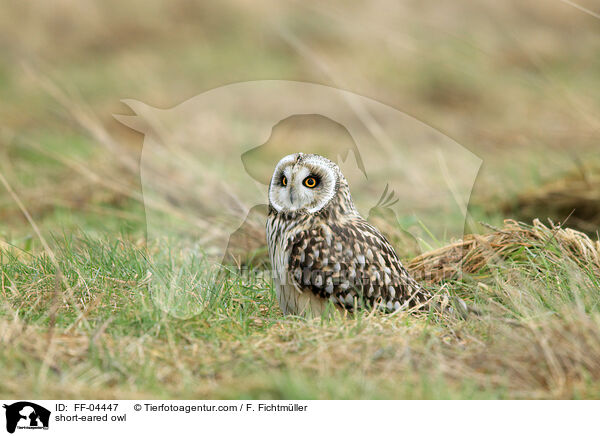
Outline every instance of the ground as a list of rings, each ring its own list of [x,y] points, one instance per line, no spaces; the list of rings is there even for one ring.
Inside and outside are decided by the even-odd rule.
[[[395,5],[390,2],[274,5],[264,2],[229,2],[215,6],[178,1],[80,3],[62,0],[53,5],[14,3],[0,19],[0,117],[0,396],[7,398],[428,398],[598,398],[600,394],[600,250],[594,213],[569,221],[570,208],[530,208],[541,223],[519,213],[523,199],[543,191],[569,174],[580,175],[588,187],[576,201],[597,202],[598,146],[600,99],[600,41],[597,37],[598,18],[563,2],[416,2]],[[119,100],[131,97],[165,109],[211,88],[239,81],[274,78],[315,82],[345,88],[401,110],[444,133],[482,158],[483,164],[471,197],[467,234],[472,232],[468,274],[426,284],[478,307],[482,315],[464,319],[432,313],[384,315],[360,312],[321,321],[282,316],[269,279],[240,277],[232,271],[215,283],[220,292],[199,315],[183,320],[159,309],[148,292],[148,253],[162,249],[147,241],[138,163],[143,137],[112,119],[112,113],[129,113]],[[429,260],[450,261],[438,252],[420,260],[396,240],[404,261],[418,272],[433,267]],[[566,233],[546,222],[547,217],[588,233]],[[526,220],[525,225],[503,221],[513,218]]]

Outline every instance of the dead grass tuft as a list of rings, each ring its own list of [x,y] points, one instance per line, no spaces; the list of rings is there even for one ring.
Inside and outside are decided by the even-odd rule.
[[[463,273],[475,275],[486,272],[486,267],[493,263],[505,260],[523,250],[538,249],[546,249],[551,244],[558,249],[554,250],[546,250],[545,255],[551,262],[559,264],[565,261],[565,256],[579,265],[591,269],[600,277],[600,244],[598,240],[594,241],[584,233],[570,228],[562,228],[550,222],[550,226],[544,225],[539,219],[535,219],[532,226],[526,225],[513,220],[505,220],[504,227],[486,235],[470,234],[463,239],[438,249],[422,254],[414,259],[408,264],[408,268],[416,279],[430,283],[437,283],[446,280],[459,278]]]

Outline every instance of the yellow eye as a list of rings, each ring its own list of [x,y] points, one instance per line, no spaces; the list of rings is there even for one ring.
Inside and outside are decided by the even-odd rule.
[[[306,187],[311,188],[312,188],[316,187],[317,183],[317,179],[314,177],[307,177],[304,181],[303,183]]]
[[[283,186],[287,186],[287,178],[284,176],[283,175],[281,182]]]

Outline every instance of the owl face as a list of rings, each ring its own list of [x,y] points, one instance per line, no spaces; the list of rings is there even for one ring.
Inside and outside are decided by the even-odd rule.
[[[336,164],[321,156],[310,154],[296,153],[285,157],[277,164],[271,180],[269,191],[269,200],[272,207],[278,212],[290,212],[303,211],[309,213],[317,212],[327,205],[335,195],[338,189],[341,172]]]

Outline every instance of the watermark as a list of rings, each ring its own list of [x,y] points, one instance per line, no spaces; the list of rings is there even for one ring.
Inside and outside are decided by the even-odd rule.
[[[151,435],[158,434],[187,434],[191,429],[208,434],[218,433],[233,434],[249,433],[249,429],[258,429],[261,434],[279,434],[282,428],[294,429],[293,434],[313,431],[317,422],[321,432],[352,431],[362,433],[387,431],[387,420],[351,419],[336,419],[340,417],[381,415],[391,416],[398,411],[398,402],[360,400],[351,402],[340,400],[323,401],[313,400],[216,400],[212,401],[196,400],[115,400],[108,401],[64,400],[48,400],[43,402],[45,409],[52,411],[52,424],[43,435],[97,435],[134,433]],[[496,420],[501,410],[502,416],[510,416],[514,419],[497,421],[497,430],[491,434],[508,434],[516,428],[523,429],[524,433],[563,434],[572,430],[577,434],[583,434],[594,423],[596,406],[595,402],[528,402],[516,408],[514,401],[497,402],[492,410],[485,401],[473,401],[471,407],[475,409],[472,420],[478,431]],[[404,427],[407,432],[419,433],[433,412],[440,418],[429,423],[427,428],[432,433],[448,432],[448,422],[463,412],[464,406],[459,402],[430,402],[425,409],[421,402],[403,402],[404,413],[412,417]],[[551,412],[553,416],[572,416],[576,410],[582,419],[547,420],[543,419],[532,420],[531,416],[542,416]],[[16,434],[28,434],[28,431],[17,429]]]
[[[5,410],[6,422],[6,431],[11,434],[18,430],[39,430],[41,429],[48,430],[51,413],[49,410],[35,403],[24,401],[20,401],[9,405],[5,404],[3,406]]]
[[[268,210],[267,188],[275,166],[284,155],[299,152],[320,154],[337,163],[348,181],[354,202],[359,212],[391,240],[396,249],[404,248],[413,256],[463,236],[469,199],[481,162],[477,156],[444,134],[403,112],[371,99],[341,89],[304,82],[270,80],[238,83],[210,90],[167,110],[157,109],[137,101],[125,100],[136,116],[116,116],[122,123],[145,134],[141,162],[141,177],[146,213],[151,278],[150,287],[154,302],[174,316],[186,318],[200,313],[213,295],[223,291],[217,278],[222,270],[239,270],[249,263],[256,270],[266,271],[271,267],[264,255],[266,217]]]

